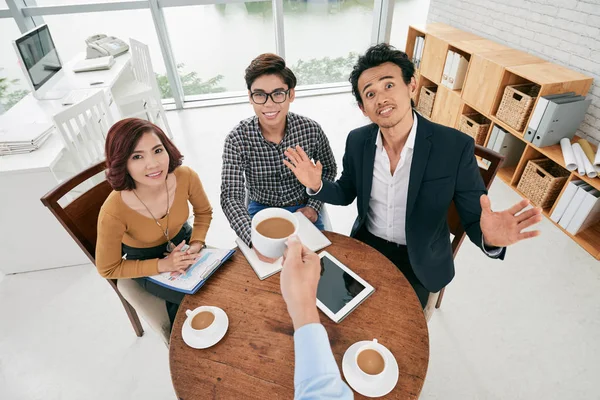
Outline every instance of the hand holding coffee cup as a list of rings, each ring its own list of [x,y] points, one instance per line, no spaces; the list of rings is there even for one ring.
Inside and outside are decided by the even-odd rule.
[[[297,236],[291,236],[287,241],[287,248],[284,255],[283,266],[280,277],[280,285],[283,298],[286,303],[288,312],[292,320],[295,330],[309,323],[319,323],[319,317],[316,305],[316,297],[321,268],[320,259],[318,255],[310,250],[302,244]]]
[[[267,208],[259,212],[253,217],[251,225],[251,234],[252,244],[256,251],[266,258],[277,259],[282,256],[285,250],[287,238],[298,233],[299,223],[296,217],[290,212],[284,209],[276,208]]]

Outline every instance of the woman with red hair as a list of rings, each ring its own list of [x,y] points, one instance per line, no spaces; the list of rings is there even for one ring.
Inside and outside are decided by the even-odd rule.
[[[203,247],[212,217],[212,209],[198,175],[190,167],[181,166],[183,156],[159,127],[145,120],[134,118],[128,118],[114,124],[108,132],[105,149],[107,167],[106,178],[114,190],[108,197],[101,208],[98,221],[98,233],[96,251],[96,265],[101,277],[113,279],[132,278],[150,293],[165,300],[171,325],[184,294],[160,286],[144,278],[163,272],[183,272],[198,259],[198,254]],[[188,224],[189,208],[188,202],[192,204],[194,216],[193,227]]]

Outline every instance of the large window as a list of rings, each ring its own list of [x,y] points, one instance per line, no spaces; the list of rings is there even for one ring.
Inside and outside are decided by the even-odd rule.
[[[391,34],[390,43],[401,49],[405,48],[408,25],[425,23],[430,0],[394,0],[394,16],[391,28],[384,23],[386,3],[373,0],[282,0],[283,8],[276,7],[278,15],[274,15],[272,0],[160,0],[156,2],[148,0],[127,0],[127,5],[118,4],[125,0],[23,0],[30,13],[36,13],[35,23],[44,22],[48,24],[63,63],[86,52],[85,38],[92,35],[103,34],[117,37],[125,41],[132,37],[148,45],[163,98],[171,98],[177,107],[181,107],[183,100],[190,101],[214,98],[214,94],[229,92],[225,97],[236,97],[245,94],[244,72],[250,61],[261,53],[279,51],[285,54],[287,65],[297,74],[299,86],[315,85],[335,90],[345,90],[349,74],[359,54],[363,53],[373,41],[375,33],[379,39]],[[2,52],[0,59],[0,77],[14,76],[21,80],[10,84],[23,86],[22,78],[12,59],[13,52],[9,38],[19,36],[13,20],[4,11],[5,21],[0,20],[0,44]],[[169,83],[166,66],[169,66],[169,75],[178,81]],[[183,88],[183,93],[170,87],[174,83]],[[0,10],[7,7],[6,0],[0,0]],[[276,45],[276,38],[278,34],[283,42]],[[19,20],[28,23],[32,20],[24,18]],[[37,6],[44,10],[31,11]],[[100,7],[90,3],[102,3]]]
[[[21,35],[14,20],[8,19],[0,19],[0,49],[0,114],[9,109],[29,92],[29,87],[26,81],[23,73],[17,62],[17,56],[13,47],[12,41]]]
[[[262,53],[275,51],[275,43],[271,1],[259,2],[237,3],[165,8],[164,12],[175,59],[178,66],[185,95],[190,96],[211,93],[245,91],[246,87],[243,77],[245,69],[253,58]]]
[[[29,6],[42,6],[65,5],[79,4],[98,3],[117,3],[122,0],[34,0],[36,4],[34,5],[32,0],[25,0],[25,3]]]
[[[154,70],[157,75],[163,98],[170,97],[170,88],[166,76],[166,70],[151,14],[149,8],[139,10],[128,10],[75,14],[53,15],[44,16],[44,20],[48,25],[61,59],[65,63],[86,51],[85,39],[91,35],[102,34],[119,38],[128,43],[130,38],[135,39],[148,45]],[[51,1],[66,1],[64,0],[47,0]]]
[[[430,0],[396,0],[395,2],[392,26],[390,38],[390,44],[403,51],[405,50],[408,30],[410,25],[417,25],[426,23]]]
[[[284,0],[284,27],[286,51],[286,58],[290,67],[297,76],[299,85],[347,82],[349,73],[358,54],[363,53],[368,47],[371,41],[374,0],[332,0],[300,1]]]

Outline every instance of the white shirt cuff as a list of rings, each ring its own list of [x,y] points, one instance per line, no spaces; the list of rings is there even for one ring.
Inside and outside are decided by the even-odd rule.
[[[322,190],[323,186],[323,182],[322,180],[319,188],[316,192],[310,189],[311,188],[306,188],[306,193],[310,196],[314,196],[316,195]]]
[[[486,247],[484,240],[483,233],[482,236],[482,248],[485,254],[490,257],[495,257],[499,256],[503,249],[503,247],[500,247],[488,250]]]

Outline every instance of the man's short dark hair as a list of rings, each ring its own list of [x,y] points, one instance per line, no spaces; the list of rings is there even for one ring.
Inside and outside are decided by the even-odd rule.
[[[370,47],[365,54],[359,57],[350,75],[349,80],[352,86],[352,91],[359,105],[363,104],[358,86],[358,80],[362,73],[367,70],[388,62],[395,64],[401,69],[404,83],[408,85],[414,75],[415,71],[414,65],[405,52],[403,52],[386,43],[382,43]],[[411,98],[411,104],[414,108],[414,103]]]
[[[275,75],[280,77],[288,87],[289,90],[295,88],[297,82],[294,73],[287,67],[284,59],[276,54],[266,53],[260,55],[254,59],[246,69],[245,72],[245,80],[249,91],[253,83],[256,79],[264,75]]]

